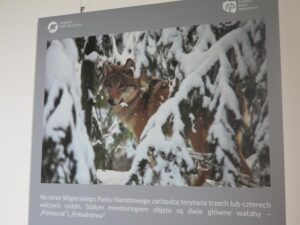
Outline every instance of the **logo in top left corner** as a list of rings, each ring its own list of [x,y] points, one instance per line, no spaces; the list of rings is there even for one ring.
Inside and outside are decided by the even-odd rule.
[[[59,27],[57,22],[53,21],[49,23],[47,28],[50,34],[51,33],[55,33],[58,29],[58,27]]]

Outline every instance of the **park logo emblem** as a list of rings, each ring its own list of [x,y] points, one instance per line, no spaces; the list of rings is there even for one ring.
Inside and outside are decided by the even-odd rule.
[[[236,13],[237,11],[237,2],[232,0],[228,0],[224,2],[223,5],[223,9],[225,12],[232,13]]]
[[[49,23],[47,28],[50,34],[51,33],[55,33],[58,29],[58,23],[54,21],[53,21]]]

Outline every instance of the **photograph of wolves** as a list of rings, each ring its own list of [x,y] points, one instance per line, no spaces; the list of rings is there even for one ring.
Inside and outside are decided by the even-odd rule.
[[[117,34],[105,34],[49,41],[47,45],[43,123],[43,136],[41,178],[41,183],[97,184],[102,185],[133,185],[215,187],[267,187],[271,185],[270,172],[269,126],[268,117],[267,62],[265,26],[263,18],[257,20],[225,22],[213,24],[172,27],[142,31],[133,31]]]

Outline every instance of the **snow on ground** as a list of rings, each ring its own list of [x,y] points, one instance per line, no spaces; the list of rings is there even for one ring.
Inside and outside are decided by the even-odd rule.
[[[100,181],[101,179],[102,184],[107,185],[122,185],[124,177],[126,177],[129,173],[129,171],[124,171],[126,172],[121,171],[105,170],[97,170],[97,177]],[[204,182],[203,187],[211,187],[216,186],[216,183],[214,181],[207,179],[205,183]]]
[[[128,171],[124,172],[119,171],[107,170],[97,170],[97,178],[103,183],[101,184],[112,185],[118,185],[122,184],[123,179],[128,175]]]

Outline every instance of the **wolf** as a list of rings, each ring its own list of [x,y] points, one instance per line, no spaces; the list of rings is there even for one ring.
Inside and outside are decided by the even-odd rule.
[[[113,64],[108,62],[104,63],[103,68],[104,80],[103,85],[108,104],[112,106],[115,113],[123,123],[127,125],[133,132],[137,140],[138,141],[145,126],[150,118],[169,97],[170,92],[169,81],[159,79],[155,77],[148,77],[143,69],[140,76],[138,79],[134,79],[135,61],[129,58],[124,65]],[[208,153],[208,149],[207,138],[209,126],[209,122],[205,120],[203,116],[200,114],[195,118],[193,130],[188,128],[185,133],[187,140],[195,151],[202,154]],[[201,186],[206,180],[209,172],[202,169],[198,169],[197,175],[189,181],[191,186]],[[245,160],[242,156],[240,160]],[[155,162],[152,162],[155,166]]]
[[[128,59],[125,65],[118,65],[107,63],[103,66],[104,76],[105,74],[104,88],[108,103],[112,106],[115,113],[123,123],[127,125],[131,129],[138,140],[143,130],[151,116],[156,112],[160,105],[168,99],[169,91],[169,86],[168,81],[164,81],[156,78],[150,80],[144,73],[137,79],[134,78],[135,63],[132,59]]]

